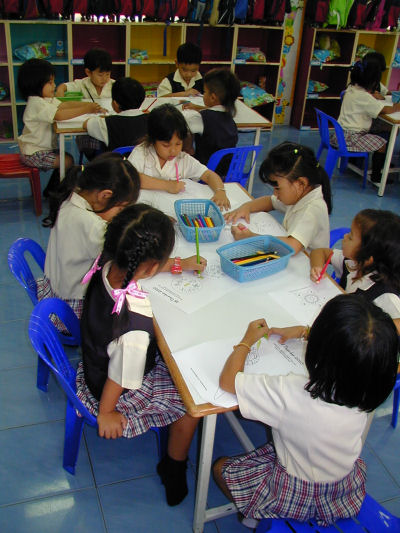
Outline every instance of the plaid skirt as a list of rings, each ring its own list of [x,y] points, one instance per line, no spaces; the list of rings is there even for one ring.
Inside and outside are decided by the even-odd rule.
[[[160,356],[156,356],[156,365],[144,377],[140,389],[130,390],[121,395],[116,406],[116,410],[123,414],[128,422],[123,432],[124,437],[131,438],[141,434],[153,427],[163,427],[183,417],[186,411],[179,394],[173,383],[167,367]],[[93,396],[86,384],[84,376],[83,366],[81,362],[77,370],[76,381],[78,397],[93,415],[97,416],[99,403],[97,399]]]
[[[54,168],[54,164],[59,151],[48,150],[46,151],[38,151],[31,155],[20,154],[21,163],[27,166],[31,167],[35,167],[41,170],[47,171]]]
[[[363,131],[357,132],[347,130],[343,130],[345,140],[348,151],[359,152],[373,152],[378,150],[384,146],[388,142],[382,136],[373,134],[367,131]],[[338,146],[335,132],[330,133],[330,139],[333,146]]]
[[[52,290],[50,281],[44,274],[44,276],[36,280],[37,284],[37,297],[39,301],[48,298],[59,298],[65,301],[73,310],[79,319],[81,318],[83,307],[83,299],[67,299],[61,298]],[[52,320],[53,322],[60,331],[63,332],[63,324],[56,318]]]
[[[314,518],[320,526],[326,526],[331,524],[339,518],[346,518],[357,515],[361,507],[365,494],[366,466],[363,460],[359,458],[355,463],[353,470],[342,480],[326,483],[322,482],[316,483],[300,479],[288,474],[279,462],[273,444],[268,444],[248,454],[230,458],[223,464],[222,475],[232,495],[234,502],[238,508],[245,516],[257,519],[268,518],[290,518],[302,521]]]
[[[98,150],[102,149],[105,145],[100,141],[88,135],[79,135],[77,136],[76,137],[76,144],[80,152],[84,152],[86,150]]]

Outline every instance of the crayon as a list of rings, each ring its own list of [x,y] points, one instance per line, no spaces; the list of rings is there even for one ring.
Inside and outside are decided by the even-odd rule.
[[[196,249],[197,263],[200,264],[200,258],[199,243],[199,239],[198,226],[197,228],[196,226],[195,231]],[[200,270],[198,270],[197,272],[199,276],[201,274]]]
[[[333,255],[333,251],[332,249],[325,263],[317,280],[316,279],[316,283],[319,283],[321,280],[327,269]]]

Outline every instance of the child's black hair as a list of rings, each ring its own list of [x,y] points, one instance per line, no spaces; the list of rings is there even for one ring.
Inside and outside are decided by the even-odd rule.
[[[331,213],[332,207],[331,191],[329,178],[325,170],[318,162],[313,151],[309,148],[292,142],[283,142],[271,150],[260,167],[259,174],[261,180],[273,186],[275,185],[274,176],[283,177],[292,182],[301,177],[306,177],[311,187],[315,187],[321,184],[323,196],[328,208],[328,213]]]
[[[175,132],[179,139],[183,140],[188,136],[189,130],[185,119],[183,115],[176,107],[171,104],[164,104],[150,111],[148,119],[148,131],[147,140],[148,144],[153,144],[157,141],[170,141]]]
[[[351,86],[356,84],[363,88],[369,92],[374,92],[379,86],[381,79],[382,74],[381,63],[380,61],[370,61],[365,57],[361,60],[356,62],[351,69]]]
[[[112,99],[118,103],[121,111],[140,108],[145,98],[145,91],[141,83],[134,79],[127,77],[121,77],[114,82],[111,89]]]
[[[195,64],[200,65],[202,58],[202,52],[200,47],[195,44],[190,42],[185,43],[180,45],[177,50],[177,64]]]
[[[87,165],[85,167],[76,165],[69,169],[66,176],[56,191],[51,193],[50,202],[50,212],[49,217],[51,221],[50,227],[53,227],[57,219],[59,209],[61,205],[71,194],[74,190],[89,191],[94,191],[111,190],[113,194],[109,199],[106,206],[96,213],[106,212],[114,206],[123,202],[133,203],[137,200],[140,189],[140,179],[137,171],[129,161],[123,158],[122,154],[116,153],[108,152],[98,156]]]
[[[42,97],[42,90],[45,84],[49,82],[51,78],[55,76],[55,68],[51,63],[43,59],[29,59],[22,64],[18,72],[18,84],[19,90],[23,98],[27,100],[29,96],[38,96]]]
[[[364,55],[363,60],[366,65],[366,69],[371,69],[371,65],[375,65],[373,66],[374,70],[376,64],[381,71],[381,75],[386,69],[386,62],[385,58],[383,54],[379,52],[370,52]],[[374,90],[380,92],[380,80],[378,81]]]
[[[361,236],[361,242],[360,247],[356,254],[355,260],[357,261],[358,267],[357,275],[355,279],[358,279],[369,273],[374,272],[372,276],[373,282],[382,281],[393,287],[400,293],[400,217],[396,214],[390,211],[369,209],[364,209],[357,214],[354,219],[354,223],[358,226]]]
[[[105,49],[99,48],[91,48],[84,56],[84,67],[91,71],[98,69],[102,72],[110,72],[112,67],[112,59],[110,54]]]
[[[211,93],[215,93],[221,105],[225,107],[226,111],[233,116],[235,113],[235,102],[240,94],[240,82],[236,75],[227,69],[221,68],[217,68],[207,72],[204,78],[204,84]]]
[[[398,333],[393,321],[388,314],[361,295],[355,294],[338,295],[326,304],[314,322],[309,335],[305,358],[305,362],[310,378],[305,388],[313,398],[336,404],[371,412],[387,398],[394,387],[397,371]]]

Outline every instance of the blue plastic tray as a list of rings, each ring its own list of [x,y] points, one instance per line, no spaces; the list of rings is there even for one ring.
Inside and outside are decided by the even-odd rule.
[[[179,200],[175,201],[174,206],[178,224],[181,231],[186,240],[190,242],[195,242],[195,228],[184,224],[180,216],[181,215],[185,214],[191,217],[195,217],[198,215],[207,216],[212,218],[215,225],[213,228],[198,228],[199,242],[210,242],[217,241],[222,230],[225,224],[224,218],[220,210],[216,204],[210,200],[204,199],[194,199],[190,200]]]
[[[221,267],[224,272],[236,280],[240,282],[250,281],[262,278],[276,273],[286,268],[290,257],[295,254],[293,248],[273,236],[265,235],[267,236],[259,236],[241,240],[221,247],[216,250],[220,257]],[[234,258],[249,256],[255,254],[259,250],[272,253],[276,252],[281,258],[270,261],[252,266],[239,266],[230,260]]]

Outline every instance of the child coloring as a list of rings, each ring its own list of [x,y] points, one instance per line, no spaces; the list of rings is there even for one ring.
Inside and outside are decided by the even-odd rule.
[[[392,212],[372,209],[365,209],[358,213],[352,221],[351,231],[343,237],[342,250],[334,249],[331,263],[336,273],[340,278],[340,285],[349,293],[355,292],[373,302],[391,316],[400,334],[400,217]],[[310,257],[311,269],[310,276],[313,281],[317,281],[323,265],[332,251],[325,248],[313,250]]]
[[[96,113],[103,109],[95,102],[62,102],[54,97],[55,87],[55,69],[51,63],[43,59],[30,59],[21,66],[18,73],[18,87],[23,98],[27,100],[27,104],[23,116],[24,127],[22,133],[18,138],[19,147],[21,154],[21,160],[23,164],[43,170],[57,169],[51,176],[48,187],[43,191],[46,197],[50,189],[56,187],[59,181],[60,156],[58,150],[56,134],[53,129],[53,121],[58,120],[64,120],[88,113]],[[65,165],[68,169],[73,163],[71,154],[65,154]]]
[[[133,437],[145,432],[152,426],[159,427],[169,425],[168,453],[157,466],[157,471],[165,487],[168,505],[178,505],[187,494],[186,473],[187,453],[198,421],[186,414],[185,409],[164,362],[156,350],[159,331],[153,321],[151,305],[146,293],[141,290],[140,280],[155,275],[167,260],[174,246],[175,235],[172,223],[168,216],[154,208],[143,204],[136,204],[125,209],[114,218],[107,228],[103,250],[95,268],[91,269],[92,276],[85,300],[81,324],[83,360],[77,371],[77,394],[90,411],[97,416],[99,435],[106,438]]]
[[[179,46],[177,50],[177,58],[175,62],[177,69],[175,72],[168,75],[162,80],[158,87],[157,92],[157,97],[182,96],[194,96],[203,92],[203,81],[202,76],[199,71],[200,64],[202,60],[202,52],[200,48],[193,43],[187,42]]]
[[[214,466],[216,481],[224,493],[247,519],[276,518],[289,518],[304,521],[314,518],[320,526],[331,525],[336,519],[354,516],[359,512],[365,495],[366,467],[360,456],[368,415],[389,396],[396,380],[398,340],[396,329],[390,317],[375,305],[356,295],[338,295],[325,305],[310,330],[305,355],[306,376],[291,374],[278,376],[243,374],[245,361],[252,345],[265,334],[280,336],[280,343],[290,338],[303,338],[308,328],[301,326],[286,328],[268,328],[264,318],[251,322],[243,338],[230,355],[220,376],[220,388],[236,394],[242,415],[247,418],[260,421],[272,427],[273,441],[250,453],[236,457],[221,457]]]
[[[183,179],[192,179],[196,181],[202,180],[215,192],[212,199],[217,205],[226,209],[230,206],[223,183],[220,177],[187,153],[182,151],[183,142],[188,134],[188,128],[183,114],[174,106],[170,104],[164,104],[154,109],[149,113],[148,122],[148,135],[146,141],[134,148],[128,159],[135,167],[140,175],[142,189],[162,190],[175,194],[183,191],[185,187]]]
[[[283,241],[292,246],[296,253],[304,249],[312,249],[321,247],[320,243],[329,244],[329,219],[328,215],[331,211],[331,193],[329,179],[325,171],[319,164],[310,148],[290,142],[284,142],[272,149],[260,168],[260,179],[274,187],[274,195],[261,197],[251,201],[247,202],[235,210],[225,215],[226,221],[235,223],[242,217],[249,223],[251,213],[276,209],[285,213],[283,225],[289,237],[278,237]],[[241,224],[237,226],[232,226],[232,234],[236,240],[256,235]]]

